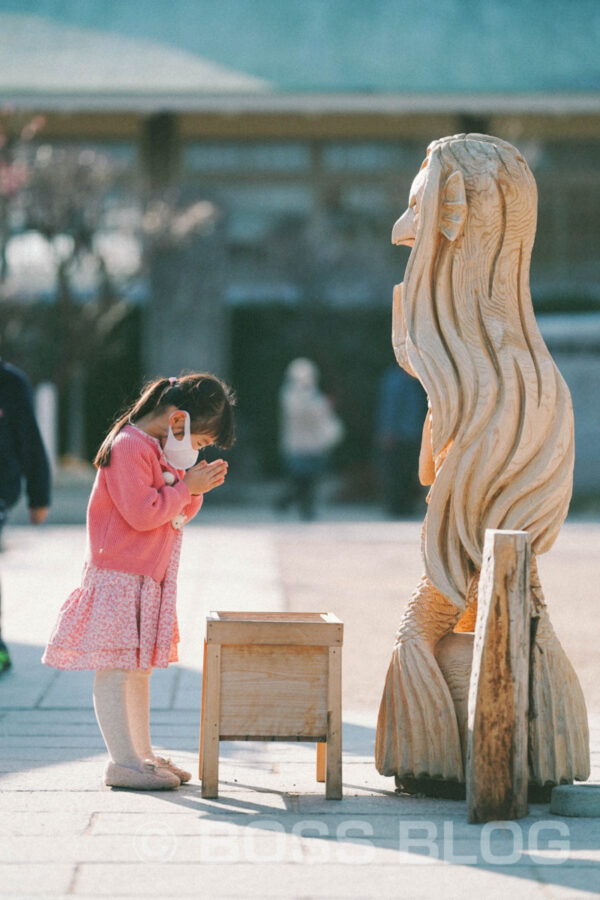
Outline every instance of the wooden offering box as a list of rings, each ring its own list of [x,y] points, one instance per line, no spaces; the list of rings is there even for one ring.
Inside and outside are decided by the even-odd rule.
[[[219,741],[248,740],[271,741],[308,741],[317,743],[317,781],[326,782],[326,799],[342,799],[341,720],[341,658],[343,638],[343,624],[333,613],[285,613],[220,611],[210,613],[207,619],[204,659],[199,773],[203,797],[217,797]]]

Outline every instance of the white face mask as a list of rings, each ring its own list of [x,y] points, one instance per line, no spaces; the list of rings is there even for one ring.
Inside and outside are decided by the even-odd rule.
[[[163,450],[164,456],[171,465],[179,469],[188,469],[196,463],[198,455],[198,451],[193,447],[191,439],[191,423],[189,414],[185,411],[184,436],[179,440],[175,437],[170,424],[167,438]]]

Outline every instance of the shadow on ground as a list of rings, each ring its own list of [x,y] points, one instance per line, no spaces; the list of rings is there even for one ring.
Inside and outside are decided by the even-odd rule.
[[[0,676],[0,734],[3,739],[0,754],[0,774],[7,771],[6,761],[11,760],[10,772],[16,763],[25,771],[54,762],[67,762],[96,755],[104,757],[106,752],[93,710],[92,692],[94,675],[92,671],[63,672],[43,665],[40,661],[44,646],[11,643],[9,649],[14,665]],[[155,670],[151,680],[151,726],[153,742],[173,752],[194,752],[198,751],[202,676],[201,671],[174,664],[166,670]],[[343,732],[344,754],[348,756],[373,757],[375,732],[372,728],[346,721]],[[262,746],[263,742],[221,742],[220,757],[234,759],[242,748],[246,751],[244,765],[253,767],[247,753],[253,747]],[[296,747],[304,749],[314,746],[303,742],[278,742],[278,747]],[[186,689],[179,703],[175,705],[176,685],[186,682]],[[61,696],[59,683],[68,688],[68,695]]]

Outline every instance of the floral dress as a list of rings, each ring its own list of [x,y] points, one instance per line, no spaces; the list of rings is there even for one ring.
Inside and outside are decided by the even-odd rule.
[[[61,608],[58,620],[42,658],[42,662],[55,668],[71,670],[100,669],[146,669],[152,667],[165,667],[178,660],[177,645],[180,640],[176,612],[176,582],[183,531],[178,530],[165,576],[161,584],[149,576],[132,574],[89,565],[85,568],[81,586],[71,594]]]

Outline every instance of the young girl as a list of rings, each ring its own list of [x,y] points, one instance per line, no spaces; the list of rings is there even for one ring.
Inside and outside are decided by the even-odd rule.
[[[169,760],[154,755],[150,740],[149,715],[149,679],[153,666],[166,667],[177,659],[176,581],[183,525],[199,511],[205,493],[224,483],[228,464],[222,460],[196,463],[198,450],[213,443],[227,450],[234,442],[233,397],[229,388],[211,374],[195,373],[178,378],[161,378],[147,385],[139,398],[113,426],[94,459],[98,470],[87,510],[87,549],[82,585],[70,595],[63,607],[41,662],[60,669],[95,669],[94,706],[98,723],[110,756],[103,781],[109,786],[150,790],[174,788],[192,777]]]

